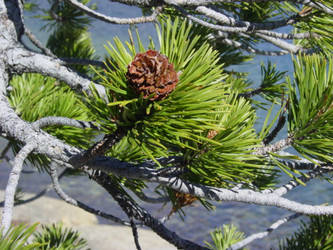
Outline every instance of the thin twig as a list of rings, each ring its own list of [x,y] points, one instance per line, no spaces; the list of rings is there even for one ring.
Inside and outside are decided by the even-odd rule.
[[[137,227],[135,223],[133,218],[130,218],[130,222],[132,230],[132,232],[134,240],[137,250],[141,250],[141,249],[138,238],[138,234]]]
[[[132,18],[119,18],[107,16],[91,9],[85,5],[76,0],[65,0],[69,3],[82,11],[88,15],[92,17],[108,23],[117,24],[136,24],[141,23],[152,22],[156,21],[156,19],[158,15],[162,9],[162,7],[158,7],[154,10],[152,15],[151,16],[147,16]]]
[[[279,159],[280,162],[292,169],[299,170],[315,170],[319,168],[322,169],[329,171],[331,171],[333,167],[332,164],[328,164],[317,160],[316,159],[312,159],[312,161],[307,160],[309,159],[301,158],[298,155],[299,160],[287,160]],[[294,155],[284,151],[280,152],[279,151],[279,155],[284,156],[290,156],[294,157]]]
[[[246,32],[248,31],[248,27],[239,27],[223,26],[210,23],[205,21],[190,14],[184,9],[178,6],[175,6],[175,8],[179,10],[185,16],[189,19],[201,25],[214,30],[231,33],[239,33]]]
[[[53,185],[51,184],[44,189],[38,193],[31,197],[25,200],[20,200],[15,202],[14,205],[15,206],[23,205],[36,200],[42,197],[43,196],[52,189],[53,189]],[[58,176],[59,180],[64,176],[67,171],[67,169],[66,169]],[[4,205],[4,201],[2,202],[0,202],[0,207],[3,207]],[[22,172],[23,174],[23,171]]]
[[[99,210],[94,209],[83,203],[79,201],[72,198],[64,192],[60,185],[57,173],[55,164],[51,163],[50,166],[50,174],[52,179],[53,185],[54,190],[55,190],[59,197],[68,203],[74,206],[81,208],[86,211],[90,213],[94,214],[112,221],[123,225],[130,226],[130,223],[123,220],[113,215],[105,213]]]
[[[42,45],[42,44],[34,35],[29,29],[25,27],[25,34],[34,45],[38,48],[45,54],[51,57],[56,58],[56,55],[53,54],[51,50],[50,50],[46,47]]]
[[[105,135],[103,139],[96,143],[90,148],[84,152],[81,153],[71,159],[70,163],[74,166],[81,166],[85,164],[90,160],[96,157],[97,156],[101,156],[105,154],[108,149],[109,149],[120,141],[125,135],[127,131],[127,129],[120,127],[119,127],[111,134],[109,134]]]
[[[324,12],[330,15],[333,15],[333,9],[325,5],[324,4],[317,1],[315,2],[310,1],[312,0],[306,0],[302,1],[302,3],[308,6],[312,7],[316,9]]]
[[[266,136],[263,141],[264,145],[268,145],[277,135],[279,132],[283,127],[286,121],[286,118],[283,114],[281,117],[280,115],[278,122],[275,127],[271,132],[271,133]]]
[[[91,91],[90,87],[93,82],[96,88],[101,97],[106,97],[105,88],[97,83],[94,83],[91,79],[82,76],[71,70],[66,66],[64,66],[66,63],[56,58],[26,50],[20,46],[14,46],[13,48],[9,48],[7,52],[9,57],[12,58],[8,63],[10,68],[11,67],[15,68],[15,72],[24,73],[30,73],[41,72],[44,76],[48,76],[53,77],[59,80],[64,82],[75,91],[80,93],[85,92],[91,95]],[[17,61],[21,62],[18,64],[15,62]]]
[[[298,16],[296,15],[285,19],[272,22],[254,23],[250,23],[252,22],[238,20],[234,18],[221,13],[214,10],[206,7],[207,6],[198,6],[196,9],[197,12],[215,20],[221,23],[231,27],[240,27],[247,28],[243,31],[245,32],[249,31],[253,32],[257,30],[261,30],[274,29],[284,26],[294,24],[295,20]]]
[[[273,51],[260,50],[252,47],[248,45],[243,44],[240,42],[226,38],[222,38],[224,39],[217,40],[217,42],[220,42],[233,47],[242,49],[250,53],[261,55],[272,56],[282,56],[288,54],[289,54],[289,52],[285,50]]]
[[[300,52],[305,52],[301,46],[292,44],[285,41],[281,39],[276,38],[259,33],[256,33],[255,35],[280,48],[284,50],[286,50],[293,54],[296,54]]]
[[[289,138],[282,139],[271,145],[265,146],[266,147],[257,148],[255,152],[252,154],[259,155],[266,155],[270,153],[271,152],[278,152],[283,150],[286,148],[291,146],[293,142],[293,137],[291,136],[287,137]]]
[[[257,30],[256,33],[258,33],[262,34],[275,38],[286,39],[284,40],[298,39],[317,38],[321,38],[319,37],[321,36],[316,33],[311,32],[297,33],[282,33],[265,30]]]
[[[35,149],[36,145],[33,143],[27,143],[19,152],[15,157],[11,164],[13,167],[9,175],[8,183],[6,187],[5,193],[4,210],[3,208],[2,218],[2,222],[1,226],[4,228],[3,235],[7,232],[10,227],[12,219],[12,216],[14,204],[14,198],[20,176],[24,161],[33,150]]]
[[[44,117],[32,123],[32,126],[36,129],[40,129],[44,127],[51,126],[56,126],[54,125],[61,126],[70,126],[84,129],[85,128],[99,129],[99,127],[95,125],[91,122],[87,121],[82,121],[69,118],[65,117],[47,116],[49,117]]]
[[[267,236],[279,227],[287,222],[288,222],[301,216],[303,214],[296,213],[291,215],[290,215],[279,220],[275,222],[268,228],[265,231],[251,235],[243,240],[234,244],[229,248],[227,249],[232,250],[237,250],[243,248],[255,240],[261,239]]]
[[[114,181],[109,175],[104,173],[100,171],[96,171],[93,175],[90,175],[90,177],[103,187],[118,203],[122,210],[126,213],[128,217],[133,218],[140,221],[145,225],[149,227],[162,238],[172,244],[181,249],[202,250],[208,250],[208,249],[188,240],[183,239],[174,232],[171,231],[167,228],[157,219],[153,217],[150,213],[140,206],[126,193],[119,187],[119,184]]]
[[[60,16],[56,14],[56,10],[61,0],[54,0],[50,10],[49,13],[51,17],[55,20],[60,23],[64,21],[63,20],[62,16]]]
[[[263,193],[270,193],[270,192],[276,195],[281,196],[300,185],[300,182],[298,182],[295,180],[291,180],[286,184],[274,190],[268,190],[265,192]],[[308,182],[313,179],[319,176],[322,176],[322,174],[327,173],[332,171],[332,169],[328,170],[319,168],[312,171],[306,173],[305,175],[298,177],[298,179],[304,183]]]

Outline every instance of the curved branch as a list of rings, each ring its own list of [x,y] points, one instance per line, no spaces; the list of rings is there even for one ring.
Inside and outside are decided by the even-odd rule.
[[[119,205],[129,218],[134,218],[142,222],[149,227],[162,238],[166,240],[177,247],[181,249],[202,250],[209,250],[193,242],[183,239],[175,233],[166,228],[162,223],[162,222],[150,215],[150,213],[143,208],[138,205],[134,200],[129,197],[119,188],[118,184],[114,182],[110,176],[102,172],[97,171],[90,177],[98,183],[117,201]]]
[[[197,184],[188,183],[178,178],[153,177],[150,181],[158,183],[163,184],[177,191],[184,193],[190,194],[197,197],[204,198],[216,201],[234,201],[246,203],[259,205],[279,207],[285,209],[298,213],[310,215],[333,215],[333,206],[329,206],[309,205],[300,203],[283,198],[275,194],[265,194],[258,192],[250,190],[239,190],[235,191],[221,188],[217,188],[205,186]]]
[[[242,27],[246,28],[246,31],[251,31],[251,32],[262,29],[275,29],[277,28],[295,23],[295,18],[298,16],[293,16],[285,19],[273,22],[257,23],[250,23],[252,22],[238,20],[232,17],[228,16],[225,15],[212,9],[208,8],[204,6],[200,6],[196,8],[196,11],[221,23],[233,27]]]
[[[291,53],[296,54],[300,52],[303,52],[303,48],[297,45],[296,45],[289,43],[288,43],[283,40],[266,35],[260,33],[256,33],[256,37],[257,36],[278,47],[284,50],[286,50],[290,52]]]
[[[56,57],[47,47],[46,47],[42,45],[42,44],[29,29],[25,27],[25,34],[34,45],[38,48],[45,54],[51,57],[57,58]]]
[[[280,219],[272,224],[272,225],[263,232],[258,233],[251,235],[243,240],[234,244],[229,248],[227,249],[233,250],[237,250],[243,248],[255,240],[263,238],[267,236],[279,227],[287,222],[288,222],[301,216],[302,215],[297,213],[288,216],[284,218]]]
[[[332,164],[328,164],[317,160],[315,159],[311,159],[312,161],[307,160],[307,159],[302,158],[299,160],[286,160],[280,159],[279,161],[291,168],[293,169],[300,170],[317,170],[318,168],[323,169],[329,171],[331,171],[333,168]],[[285,151],[281,151],[283,152],[278,153],[282,156],[295,156]]]
[[[274,128],[263,140],[264,145],[267,145],[274,140],[274,139],[284,126],[286,121],[286,118],[284,114],[280,116],[278,122]]]
[[[135,223],[133,218],[130,219],[130,223],[132,230],[132,232],[134,240],[137,250],[141,250],[141,249],[138,238],[138,234],[137,227]]]
[[[252,154],[259,155],[267,155],[271,152],[276,152],[284,150],[286,148],[291,146],[293,141],[293,139],[290,135],[288,138],[282,139],[271,145],[266,146],[261,148],[257,148],[255,152]]]
[[[290,33],[282,33],[265,30],[257,30],[256,33],[264,34],[265,35],[275,38],[283,39],[287,40],[294,39],[298,39],[315,38],[319,38],[320,36],[316,33],[311,32],[299,33],[294,33],[296,34]]]
[[[56,166],[55,165],[51,163],[50,166],[50,170],[51,170],[50,174],[52,179],[54,189],[60,198],[64,200],[66,202],[74,206],[81,208],[86,211],[90,213],[94,214],[112,221],[123,225],[130,226],[131,224],[117,217],[110,214],[105,213],[99,210],[94,209],[79,201],[72,198],[65,193],[60,186],[60,185],[58,177],[56,170]]]
[[[14,203],[14,207],[15,206],[23,205],[36,200],[43,196],[53,188],[52,184],[50,184],[44,189],[38,193],[31,197],[25,200],[20,200]],[[59,175],[58,179],[61,179],[65,174],[67,169],[66,169]],[[3,207],[4,203],[5,202],[0,202],[0,207]],[[22,172],[23,174],[23,169]]]
[[[281,196],[285,194],[289,191],[300,185],[300,183],[294,180],[291,180],[286,184],[281,187],[274,190],[268,190],[265,192],[262,193],[271,193]],[[303,176],[299,177],[298,179],[304,183],[308,182],[313,179],[317,177],[322,175],[324,173],[330,172],[333,170],[317,169],[307,173]]]
[[[93,122],[83,121],[77,120],[65,117],[47,116],[49,117],[44,117],[32,123],[32,125],[34,128],[39,129],[44,127],[57,125],[64,126],[70,126],[84,129],[85,128],[99,129],[100,128],[92,123]]]
[[[317,9],[326,13],[330,15],[333,15],[333,9],[325,5],[324,4],[317,1],[318,2],[313,2],[310,0],[305,0],[303,1],[302,2],[302,3],[310,7]]]
[[[185,16],[189,19],[201,25],[214,30],[231,33],[239,33],[246,32],[248,31],[248,27],[239,27],[223,26],[210,23],[205,21],[190,14],[184,9],[176,5],[175,4],[175,8],[176,8]]]
[[[91,9],[85,5],[76,0],[65,0],[69,3],[75,7],[79,9],[88,15],[92,17],[108,23],[117,24],[136,24],[141,23],[152,22],[156,21],[156,19],[158,15],[162,9],[161,7],[157,7],[153,12],[154,13],[150,16],[146,16],[133,18],[119,18],[107,16]]]
[[[41,130],[37,131],[28,123],[22,120],[14,111],[10,106],[6,97],[0,93],[0,126],[1,130],[5,132],[9,138],[13,139],[24,144],[31,141],[37,145],[35,151],[37,153],[43,154],[51,158],[60,160],[64,162],[68,162],[71,156],[82,151],[66,144],[62,141],[52,136]],[[0,90],[1,88],[1,80],[0,82]]]
[[[90,86],[92,82],[90,79],[85,78],[81,76],[64,66],[65,62],[64,62],[59,59],[44,55],[29,51],[21,47],[17,44],[18,45],[12,48],[7,51],[8,60],[8,64],[12,73],[16,74],[29,73],[39,73],[43,75],[53,77],[68,84],[72,89],[78,92],[85,92],[90,93]],[[105,96],[105,92],[104,87],[97,84],[95,85],[101,96]]]
[[[2,218],[2,222],[1,226],[4,228],[3,235],[7,232],[10,227],[12,218],[12,214],[14,205],[14,198],[20,176],[23,166],[24,161],[33,150],[35,149],[36,145],[33,143],[28,143],[23,147],[15,157],[11,164],[13,167],[9,175],[8,183],[6,187],[5,193],[4,210],[3,208]]]
[[[288,54],[289,54],[289,52],[285,50],[275,51],[270,51],[260,50],[247,45],[245,45],[237,41],[226,38],[222,38],[224,39],[218,40],[218,41],[233,47],[242,49],[250,53],[261,55],[272,56],[282,56]],[[252,94],[250,93],[249,93],[250,95]],[[255,94],[257,93],[252,93]]]
[[[106,157],[100,157],[87,163],[88,168],[102,171],[106,173],[112,173],[119,176],[130,178],[143,180],[164,185],[169,187],[179,192],[190,194],[197,197],[204,198],[216,201],[234,201],[259,205],[280,207],[294,212],[311,215],[316,215],[333,214],[333,206],[313,206],[292,201],[274,193],[268,194],[245,189],[231,190],[222,188],[218,188],[190,183],[176,177],[164,177],[157,175],[158,171],[145,166],[143,164],[139,165],[135,165]]]

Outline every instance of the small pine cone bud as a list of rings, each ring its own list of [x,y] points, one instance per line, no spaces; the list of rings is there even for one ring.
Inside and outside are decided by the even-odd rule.
[[[144,99],[150,97],[150,101],[161,100],[167,96],[174,90],[178,81],[178,77],[177,73],[174,69],[172,64],[168,62],[168,58],[157,51],[149,50],[144,53],[138,53],[128,67],[128,71],[126,77],[131,87],[139,94],[143,94]]]
[[[219,133],[215,130],[210,130],[208,133],[207,138],[212,139]]]

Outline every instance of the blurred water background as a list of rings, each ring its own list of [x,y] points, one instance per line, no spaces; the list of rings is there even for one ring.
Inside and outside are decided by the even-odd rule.
[[[265,230],[275,221],[292,213],[283,209],[230,202],[213,202],[216,207],[215,211],[209,212],[200,205],[185,208],[186,216],[183,221],[178,215],[174,215],[166,222],[166,226],[173,230],[183,237],[201,244],[206,240],[210,240],[209,233],[215,228],[220,227],[224,224],[233,224],[248,235]],[[94,207],[126,219],[126,216],[108,194],[86,176],[72,178],[64,177],[61,182],[65,191],[73,197]],[[104,45],[117,35],[121,40],[128,40],[128,28],[138,28],[141,37],[146,45],[149,41],[149,36],[156,40],[154,24],[141,24],[131,27],[127,25],[114,25],[95,20],[90,29],[92,39],[97,53],[102,59],[105,52]],[[325,181],[313,180],[305,187],[297,188],[285,196],[296,201],[312,204],[332,203],[333,198],[330,194],[333,190],[333,186]],[[266,63],[270,61],[277,64],[280,71],[287,71],[292,77],[292,64],[290,55],[277,57],[257,56],[251,61],[231,69],[244,72],[250,72],[250,78],[255,84],[260,84],[260,63]],[[114,17],[136,17],[142,15],[141,9],[108,1],[96,0],[90,2],[96,3],[100,12]],[[285,236],[298,228],[295,220],[284,225],[279,229],[275,231],[267,238],[253,242],[250,249],[277,249],[279,241]],[[19,183],[19,187],[26,192],[38,192],[47,186],[51,181],[47,174],[23,174]],[[25,20],[27,26],[45,45],[49,32],[39,30],[44,24],[40,19],[33,18],[31,14],[27,12]],[[168,214],[170,210],[169,206],[146,204],[140,203],[156,217],[162,217]],[[10,168],[7,162],[0,162],[0,188],[5,189]],[[265,117],[265,112],[259,112],[258,128],[260,128],[260,123]],[[6,141],[0,138],[0,153],[6,145]],[[47,1],[37,1],[40,8],[47,7]],[[100,219],[100,223],[111,224],[108,220]],[[262,44],[260,48],[273,48],[269,45]],[[46,195],[57,197],[57,195],[52,191]],[[27,165],[26,170],[34,170]],[[286,129],[284,133],[278,139],[286,135]],[[281,179],[288,180],[283,175]]]

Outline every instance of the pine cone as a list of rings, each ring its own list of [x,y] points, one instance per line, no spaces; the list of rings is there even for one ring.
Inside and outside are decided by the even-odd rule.
[[[128,67],[128,71],[126,75],[127,80],[133,89],[139,94],[143,94],[144,99],[150,97],[150,101],[161,100],[163,99],[174,90],[178,81],[178,77],[177,73],[174,69],[172,64],[168,62],[168,58],[157,51],[149,50],[144,53],[138,53]]]

